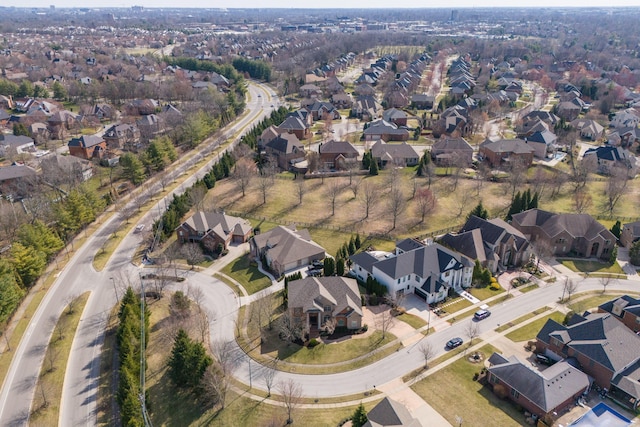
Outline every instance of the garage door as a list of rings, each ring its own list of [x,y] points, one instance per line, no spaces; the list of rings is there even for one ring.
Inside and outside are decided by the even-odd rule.
[[[416,295],[422,299],[426,301],[428,296],[426,293],[419,288],[416,287],[414,290],[415,295]]]

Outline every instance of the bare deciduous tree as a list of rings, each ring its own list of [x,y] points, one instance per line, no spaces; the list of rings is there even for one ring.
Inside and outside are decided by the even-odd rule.
[[[275,378],[276,378],[279,361],[277,358],[271,361],[271,362],[267,364],[262,366],[262,376],[265,382],[265,386],[267,387],[268,397],[271,396],[271,390],[274,384]]]
[[[195,185],[190,188],[189,193],[189,199],[193,206],[196,211],[202,211],[204,207],[204,202],[207,192],[207,187],[204,185]]]
[[[616,167],[611,170],[610,173],[605,190],[605,204],[604,209],[611,217],[619,201],[626,192],[626,190],[629,178],[627,171],[620,167]]]
[[[478,324],[472,321],[471,320],[465,328],[465,335],[469,338],[469,342],[468,346],[471,347],[473,343],[473,340],[478,337],[479,333],[479,329]]]
[[[266,204],[267,197],[270,191],[273,187],[273,177],[267,175],[264,170],[263,173],[258,176],[257,182],[258,188],[262,196],[262,201],[263,205]]]
[[[370,211],[372,207],[376,204],[379,199],[380,195],[380,189],[373,181],[365,180],[362,186],[361,197],[360,199],[362,204],[365,211],[364,219],[369,218]]]
[[[387,202],[388,211],[392,218],[392,230],[396,229],[397,221],[398,217],[402,214],[406,206],[406,200],[404,195],[402,189],[397,186],[391,189]]]
[[[184,243],[181,249],[181,253],[185,258],[187,262],[191,267],[193,270],[197,264],[201,262],[204,258],[203,252],[201,247],[196,243]]]
[[[592,205],[592,198],[590,194],[582,189],[576,190],[573,194],[573,202],[576,213],[583,213],[589,209]]]
[[[386,309],[376,317],[375,324],[376,322],[376,328],[382,332],[381,340],[382,339],[386,338],[386,334],[389,330],[395,323],[395,318],[392,314],[390,309]]]
[[[247,189],[256,173],[256,166],[254,162],[248,158],[242,157],[236,162],[232,176],[242,194],[242,197],[244,197]]]
[[[419,350],[423,356],[425,365],[425,369],[428,369],[428,363],[431,358],[435,355],[435,351],[431,343],[425,342],[420,345]]]
[[[53,372],[56,368],[56,364],[59,359],[61,353],[61,349],[57,345],[53,345],[52,342],[48,347],[45,355],[48,365],[47,372]]]
[[[306,185],[304,178],[300,177],[302,178],[296,180],[296,193],[298,197],[298,204],[300,205],[307,190]]]
[[[277,325],[280,336],[284,339],[288,341],[295,341],[304,337],[306,331],[304,326],[299,322],[295,321],[291,316],[287,310],[279,319],[278,325]]]
[[[562,302],[566,302],[570,301],[572,295],[576,292],[578,285],[578,283],[571,279],[568,278],[567,277],[563,286],[563,291]],[[565,293],[567,297],[566,300],[564,299]]]
[[[292,379],[287,379],[289,380],[279,383],[279,390],[282,396],[283,402],[287,411],[287,424],[291,424],[293,422],[292,415],[294,411],[300,404],[302,400],[302,388]]]
[[[603,288],[602,293],[604,293],[606,292],[606,288],[612,283],[613,279],[614,278],[610,275],[606,275],[599,278],[600,284],[601,284]]]
[[[416,192],[415,199],[419,214],[421,215],[421,223],[423,223],[427,214],[428,214],[434,210],[436,206],[436,198],[432,191],[428,188],[421,188]]]
[[[344,187],[343,183],[338,179],[335,178],[330,180],[328,187],[327,185],[326,195],[329,200],[331,204],[332,212],[332,216],[336,215],[335,214],[335,207],[337,199]]]

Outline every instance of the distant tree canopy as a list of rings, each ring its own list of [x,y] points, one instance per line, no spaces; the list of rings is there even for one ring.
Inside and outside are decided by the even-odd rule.
[[[174,66],[178,66],[185,69],[195,71],[201,71],[214,72],[219,74],[238,83],[243,78],[236,70],[232,64],[219,64],[209,61],[204,61],[186,57],[168,57],[166,56],[162,59],[169,65]]]
[[[257,79],[261,79],[266,81],[270,81],[271,73],[271,66],[265,62],[260,60],[254,60],[243,58],[235,58],[232,62],[233,67],[238,71],[248,73],[250,77]]]

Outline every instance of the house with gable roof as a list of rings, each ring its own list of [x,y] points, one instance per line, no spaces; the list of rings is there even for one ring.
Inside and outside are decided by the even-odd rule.
[[[230,243],[242,243],[247,242],[253,230],[250,222],[242,218],[227,215],[224,213],[198,211],[181,224],[176,230],[178,241],[182,243],[199,243],[208,250],[213,251],[221,244],[225,250]]]
[[[524,140],[518,139],[504,139],[493,141],[488,139],[480,144],[479,151],[480,155],[490,163],[492,167],[497,167],[501,166],[505,163],[521,162],[521,164],[527,167],[531,166],[534,156],[535,148],[527,144]]]
[[[538,209],[532,209],[513,215],[511,225],[522,233],[532,242],[540,240],[546,243],[555,256],[565,256],[570,255],[580,257],[591,257],[608,259],[615,245],[616,238],[610,231],[588,214],[576,214],[564,213],[558,214]]]
[[[544,354],[554,360],[573,359],[575,364],[602,388],[608,390],[608,397],[625,407],[636,411],[640,404],[640,382],[636,379],[640,378],[640,337],[627,327],[611,313],[592,313],[585,316],[574,315],[567,326],[561,325],[550,318],[536,337],[536,351]]]
[[[412,146],[403,141],[401,144],[387,144],[384,140],[380,139],[371,147],[371,155],[381,168],[391,165],[398,167],[416,166],[419,161],[419,155]]]
[[[601,304],[598,308],[598,313],[610,313],[615,316],[632,331],[637,334],[640,330],[640,298],[635,298],[628,295],[624,295],[622,296]]]
[[[253,259],[260,260],[264,260],[266,266],[276,273],[276,275],[281,275],[290,270],[298,268],[310,264],[316,260],[323,260],[325,257],[325,249],[312,240],[308,230],[298,230],[283,226],[279,226],[266,232],[255,235],[250,241],[250,253]]]
[[[421,427],[422,423],[417,419],[411,416],[410,412],[403,404],[388,397],[385,397],[368,412],[367,417],[368,421],[362,427]]]
[[[555,144],[557,140],[556,135],[552,132],[548,130],[544,130],[542,131],[537,131],[524,138],[525,142],[534,148],[534,157],[541,159],[545,159],[549,155],[553,153]]]
[[[432,146],[430,151],[431,157],[438,165],[451,165],[458,164],[458,159],[465,163],[464,164],[469,165],[473,162],[473,148],[464,138],[460,137],[455,138],[443,136],[436,141]]]
[[[303,144],[302,144],[294,133],[282,133],[267,143],[264,148],[266,155],[273,157],[277,163],[278,167],[286,171],[290,168],[291,164],[304,160],[306,155]]]
[[[584,154],[582,161],[590,162],[597,167],[597,172],[607,175],[611,173],[616,168],[620,168],[628,171],[631,176],[635,175],[637,168],[637,162],[635,157],[628,151],[619,146],[617,147],[607,145],[588,149]]]
[[[427,244],[411,239],[406,239],[397,243],[395,253],[380,257],[377,253],[361,252],[350,257],[352,264],[352,273],[365,282],[370,275],[380,283],[386,286],[389,293],[397,296],[409,293],[413,293],[422,298],[429,304],[441,301],[452,291],[459,292],[471,286],[474,263],[470,258],[436,243]]]
[[[622,224],[623,225],[620,237],[620,241],[623,246],[630,248],[633,243],[640,239],[640,221],[634,221],[636,222]]]
[[[507,358],[495,352],[490,358],[492,366],[488,368],[488,383],[493,390],[498,385],[504,387],[507,398],[527,411],[543,419],[548,415],[559,412],[574,405],[576,401],[590,386],[589,377],[583,372],[566,361],[559,362],[541,372],[515,356]]]
[[[310,276],[299,280],[288,282],[288,309],[292,319],[310,330],[311,336],[316,331],[321,329],[329,320],[335,320],[336,327],[352,330],[357,330],[361,328],[363,314],[360,294],[356,280],[339,276],[317,277]]]
[[[278,132],[285,132],[295,134],[297,138],[301,140],[310,137],[310,128],[303,120],[298,117],[288,116],[278,127]]]
[[[571,126],[576,129],[579,133],[581,138],[589,140],[594,141],[601,139],[604,133],[604,127],[594,120],[582,118],[583,119],[577,119],[571,122]]]
[[[320,143],[319,150],[320,164],[323,168],[328,170],[335,169],[347,169],[349,166],[357,163],[358,151],[352,144],[346,141],[333,141],[333,140],[326,143]]]
[[[94,158],[102,158],[107,148],[106,141],[101,137],[94,135],[84,135],[78,138],[73,138],[68,144],[70,156],[71,155],[88,160]]]
[[[519,266],[529,261],[533,250],[526,237],[518,230],[500,218],[496,218],[488,220],[472,215],[457,233],[450,232],[441,237],[439,242],[456,251],[474,260],[478,260],[483,267],[487,268],[493,273],[514,266]]]

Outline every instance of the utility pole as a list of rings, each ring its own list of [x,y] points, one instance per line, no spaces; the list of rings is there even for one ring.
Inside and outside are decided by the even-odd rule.
[[[110,277],[110,279],[112,283],[114,290],[115,295],[116,297],[117,303],[119,306],[119,298],[118,294],[117,289],[114,278],[112,277]]]

